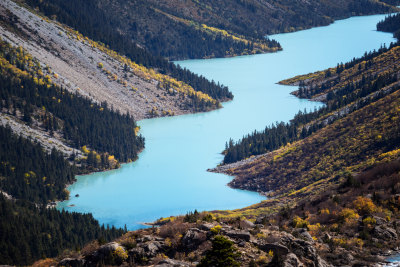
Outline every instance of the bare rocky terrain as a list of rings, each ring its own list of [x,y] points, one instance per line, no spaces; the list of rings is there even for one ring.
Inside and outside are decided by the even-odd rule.
[[[166,89],[156,87],[160,83],[156,79],[145,77],[140,77],[122,62],[97,47],[93,47],[93,42],[86,38],[82,38],[78,33],[56,22],[37,15],[9,0],[0,1],[0,14],[1,20],[0,29],[0,37],[16,46],[21,46],[34,57],[53,74],[52,80],[57,84],[66,88],[70,91],[86,96],[97,102],[104,102],[123,113],[129,112],[137,120],[165,114],[172,115],[178,115],[192,112],[186,108],[186,103],[190,99],[179,94],[170,94]],[[148,112],[156,108],[158,114]],[[7,21],[12,21],[14,26],[7,25]]]
[[[69,146],[65,140],[61,136],[61,135],[56,133],[52,136],[47,132],[43,129],[37,126],[36,127],[27,125],[16,117],[5,114],[0,114],[0,125],[10,127],[14,133],[27,139],[32,139],[39,143],[46,151],[50,153],[53,148],[63,153],[67,158],[73,154],[79,159],[84,156],[82,152]]]

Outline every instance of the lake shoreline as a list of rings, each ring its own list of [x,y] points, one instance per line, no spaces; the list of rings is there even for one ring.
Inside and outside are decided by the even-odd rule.
[[[235,97],[233,101],[223,103],[223,107],[216,110],[181,116],[156,118],[140,120],[141,134],[146,137],[146,147],[140,154],[138,160],[131,164],[123,164],[120,169],[111,171],[82,176],[71,188],[71,195],[80,194],[80,198],[73,198],[62,205],[75,204],[75,207],[65,207],[68,211],[89,212],[102,223],[123,227],[125,221],[129,229],[140,229],[141,223],[154,221],[158,218],[187,213],[194,210],[233,210],[250,206],[265,200],[265,196],[253,191],[235,190],[229,184],[233,178],[216,172],[210,172],[210,167],[221,164],[223,145],[230,138],[237,140],[255,129],[261,130],[275,121],[289,121],[300,110],[317,108],[320,103],[292,97],[290,88],[275,84],[278,81],[302,73],[311,72],[353,57],[362,51],[378,47],[382,42],[373,41],[373,37],[382,34],[369,31],[383,16],[366,16],[336,22],[330,25],[272,37],[281,39],[284,50],[277,53],[260,54],[252,56],[241,56],[225,59],[189,60],[175,63],[211,80],[217,81],[229,87]],[[348,39],[347,43],[358,43],[351,49],[342,50],[336,44],[343,38]],[[348,36],[344,30],[350,31],[348,26],[355,28],[363,27],[364,31],[356,31],[361,37],[354,38],[354,33]],[[317,55],[310,58],[307,53],[298,53],[299,46]],[[315,44],[314,34],[324,43]],[[333,51],[328,54],[324,53],[327,48]],[[292,64],[299,61],[303,64]],[[113,214],[112,218],[106,214]],[[368,39],[360,41],[364,37]]]

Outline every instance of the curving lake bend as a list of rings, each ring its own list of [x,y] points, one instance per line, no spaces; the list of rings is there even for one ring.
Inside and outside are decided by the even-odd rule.
[[[235,96],[235,100],[224,104],[224,108],[206,113],[154,119],[140,121],[141,133],[146,139],[146,147],[136,162],[123,165],[121,169],[77,177],[77,182],[69,187],[72,199],[60,203],[57,208],[85,213],[90,212],[102,223],[122,227],[126,224],[128,229],[132,230],[142,227],[141,223],[153,221],[161,217],[183,214],[196,209],[200,211],[208,210],[241,208],[261,201],[266,198],[256,193],[232,189],[226,186],[232,177],[205,171],[220,163],[224,157],[220,154],[229,138],[236,140],[256,129],[260,130],[276,121],[289,121],[299,110],[312,109],[322,104],[295,98],[289,94],[294,88],[275,84],[280,80],[294,76],[335,66],[340,62],[345,62],[362,55],[366,51],[377,49],[384,43],[388,44],[394,40],[390,34],[375,31],[377,21],[384,19],[384,15],[357,17],[339,21],[331,25],[298,32],[271,36],[280,42],[284,50],[277,53],[221,59],[197,60],[182,61],[177,63],[199,74],[228,86]]]

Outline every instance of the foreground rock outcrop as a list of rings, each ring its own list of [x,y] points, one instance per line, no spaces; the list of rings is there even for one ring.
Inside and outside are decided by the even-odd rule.
[[[254,224],[245,220],[214,221],[211,223],[202,221],[201,214],[196,222],[188,222],[184,217],[179,217],[172,221],[157,227],[130,232],[113,242],[102,245],[95,241],[85,247],[79,257],[67,257],[58,261],[58,266],[71,266],[75,267],[82,266],[115,265],[146,266],[181,266],[185,267],[198,265],[213,248],[213,243],[216,237],[222,237],[232,244],[232,249],[237,252],[235,260],[241,266],[269,266],[298,267],[303,266],[324,267],[345,265],[350,266],[368,266],[374,264],[368,260],[361,260],[355,251],[344,250],[343,248],[329,248],[332,237],[328,234],[322,239],[314,239],[306,228],[288,228],[283,230],[276,226],[258,223]],[[390,233],[393,238],[397,231],[386,227],[386,223],[376,230],[386,238],[386,234]],[[257,218],[257,222],[266,221],[264,216]],[[377,260],[385,260],[381,257],[376,257]]]

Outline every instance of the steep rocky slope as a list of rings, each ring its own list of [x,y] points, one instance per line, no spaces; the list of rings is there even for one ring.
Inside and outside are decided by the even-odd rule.
[[[98,103],[106,102],[111,106],[123,113],[128,112],[137,119],[149,118],[155,116],[176,115],[188,113],[195,111],[192,102],[197,99],[209,103],[209,108],[217,108],[217,101],[204,94],[195,91],[189,86],[167,76],[157,74],[155,71],[142,67],[119,55],[103,46],[84,37],[78,33],[55,22],[38,16],[9,0],[0,3],[1,26],[1,38],[17,46],[21,46],[28,52],[38,59],[42,66],[50,67],[53,77],[53,81],[57,84],[66,88],[73,93],[79,90],[79,94],[89,97]]]

